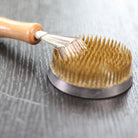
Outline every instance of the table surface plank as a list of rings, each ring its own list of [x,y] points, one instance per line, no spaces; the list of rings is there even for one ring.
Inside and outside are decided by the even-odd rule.
[[[122,42],[131,50],[133,59],[132,68],[133,66],[133,84],[131,88],[127,93],[111,99],[99,100],[86,100],[70,96],[62,93],[52,86],[47,77],[47,73],[52,55],[52,47],[44,42],[42,42],[35,46],[30,45],[26,43],[11,39],[5,38],[0,38],[0,137],[3,138],[78,138],[99,138],[103,137],[108,138],[138,138],[138,55],[138,7],[137,9],[138,1],[136,0],[87,0],[42,0],[1,0],[0,5],[0,16],[2,16],[17,20],[29,22],[39,22],[47,32],[61,35],[90,34],[109,37]]]

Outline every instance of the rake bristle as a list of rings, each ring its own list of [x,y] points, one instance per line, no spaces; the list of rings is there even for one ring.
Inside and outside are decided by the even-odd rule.
[[[71,57],[75,57],[74,58],[79,56],[79,53],[83,52],[86,48],[86,45],[82,39],[79,38],[75,40],[70,43],[66,44],[68,45],[64,47],[57,47],[56,49],[58,50],[60,57],[64,60],[66,60]]]
[[[72,54],[71,54],[69,58],[65,59],[60,57],[59,53],[54,49],[53,53],[53,57],[51,65],[53,72],[56,76],[71,84],[82,87],[94,88],[109,87],[120,84],[121,83],[128,79],[131,75],[131,64],[132,58],[130,50],[127,49],[124,45],[119,42],[112,40],[108,39],[107,41],[105,37],[102,41],[101,36],[98,40],[96,35],[94,39],[93,36],[89,37],[89,34],[85,40],[85,36],[82,37],[82,40],[84,40],[86,45],[87,45],[85,50],[73,54],[78,54],[78,56],[74,58]]]

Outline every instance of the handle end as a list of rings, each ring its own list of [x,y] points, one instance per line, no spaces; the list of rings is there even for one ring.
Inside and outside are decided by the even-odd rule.
[[[31,25],[30,23],[30,28],[29,28],[27,33],[28,35],[28,43],[32,44],[36,44],[40,42],[40,39],[38,39],[34,36],[36,36],[36,32],[38,31],[42,31],[43,29],[41,25],[36,23],[32,23]]]
[[[37,23],[29,23],[16,21],[12,20],[2,17],[0,17],[0,37],[7,37],[19,40],[24,41],[31,44],[36,44],[40,42],[40,40],[35,38],[35,33],[38,31],[42,31],[43,29],[41,25]]]

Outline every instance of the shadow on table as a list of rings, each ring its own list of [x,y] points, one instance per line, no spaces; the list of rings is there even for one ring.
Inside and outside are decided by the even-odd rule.
[[[44,58],[42,57],[40,52],[42,47],[42,46],[39,47],[37,46],[40,51],[36,51],[34,56],[36,57],[34,58],[32,58],[32,50],[35,51],[33,48],[34,48],[34,46],[30,47],[28,46],[30,50],[28,51],[20,48],[22,44],[22,43],[18,41],[17,40],[15,44],[14,45],[12,40],[4,41],[6,40],[0,40],[0,55],[2,58],[0,59],[4,60],[2,62],[6,65],[6,70],[9,72],[13,70],[14,67],[15,76],[14,76],[16,79],[16,75],[20,75],[20,72],[22,72],[22,76],[24,80],[25,76],[28,76],[28,78],[34,77],[36,78],[38,87],[41,86],[40,90],[41,88],[42,90],[40,91],[47,92],[48,90],[47,83],[47,70],[46,66],[48,66],[48,63],[46,63]],[[41,57],[41,59],[38,57],[38,53]],[[41,66],[39,65],[43,63],[43,65]],[[29,82],[29,79],[25,81]],[[16,67],[13,66],[17,65],[16,66]],[[41,62],[39,61],[41,60]]]
[[[33,59],[31,54],[32,54],[33,47],[30,47],[31,50],[29,51],[22,51],[20,48],[20,42],[17,42],[17,43],[13,45],[13,42],[12,44],[8,41],[9,42],[5,41],[7,42],[1,40],[0,43],[0,55],[2,56],[2,60],[4,60],[4,64],[8,65],[6,69],[11,71],[11,69],[13,69],[16,63],[16,67],[14,71],[17,73],[15,75],[19,74],[19,70],[22,70],[23,75],[21,76],[28,76],[29,79],[33,73],[33,78],[34,76],[37,80],[38,84],[39,84],[43,87],[43,91],[47,90],[46,83],[47,85],[47,69],[45,68],[41,68],[40,65],[40,59],[36,56],[38,55],[38,51],[36,51],[35,55],[37,58]],[[43,60],[42,62],[45,64],[48,64],[44,62],[43,56],[41,60]],[[11,39],[10,41],[12,42]],[[46,66],[48,65],[44,65]]]
[[[30,60],[28,60],[28,56],[30,56],[26,54],[21,57],[21,53],[22,54],[18,47],[18,44],[14,46],[10,46],[12,45],[9,43],[1,42],[0,40],[0,55],[2,55],[3,60],[4,58],[5,64],[8,64],[9,62],[13,62],[13,64],[10,64],[14,66],[15,62],[17,67],[21,66],[23,70],[24,69],[27,69],[28,67],[28,74],[29,76],[30,72],[34,71],[35,74],[36,69],[35,62],[33,62]],[[15,52],[15,48],[16,46],[16,50]]]

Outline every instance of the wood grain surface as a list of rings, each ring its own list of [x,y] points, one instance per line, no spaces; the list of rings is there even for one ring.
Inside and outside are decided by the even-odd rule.
[[[52,53],[52,47],[44,42],[42,42],[35,46],[30,45],[24,42],[6,38],[0,38],[0,138],[138,138],[138,40],[137,42],[138,34],[138,0],[66,0],[0,0],[0,16],[27,22],[38,22],[43,26],[44,30],[50,33],[63,35],[88,34],[110,37],[122,42],[131,50],[133,59],[133,85],[128,92],[120,96],[111,99],[99,100],[86,100],[70,96],[62,93],[52,86],[47,77],[47,73],[51,59]]]

